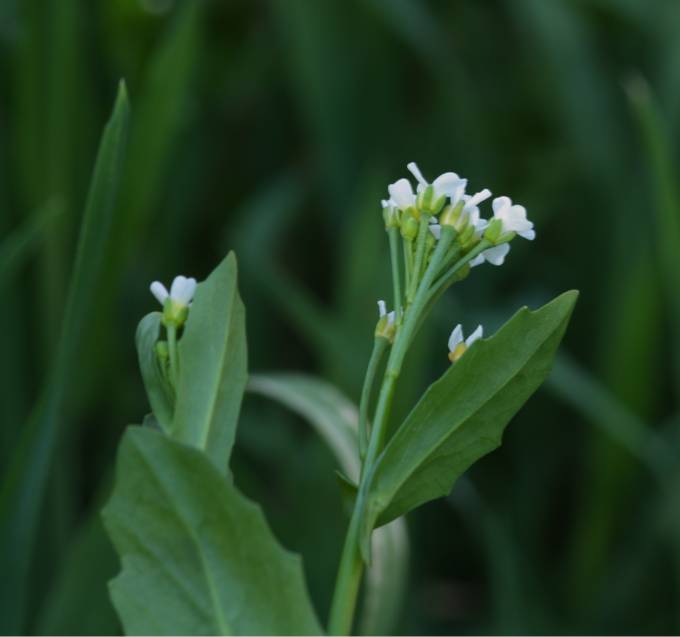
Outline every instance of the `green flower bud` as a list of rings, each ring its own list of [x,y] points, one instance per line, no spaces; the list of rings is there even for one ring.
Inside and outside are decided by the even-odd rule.
[[[419,228],[419,224],[417,220],[411,215],[406,214],[402,216],[401,227],[401,233],[404,239],[411,241],[415,239],[418,233]]]
[[[387,229],[400,226],[400,212],[397,207],[392,205],[388,205],[383,207],[383,216],[385,224],[385,228]]]
[[[429,215],[437,215],[446,202],[446,195],[442,195],[436,196],[435,190],[432,184],[430,184],[418,193],[416,200],[417,207],[423,212]]]
[[[468,225],[468,220],[469,216],[467,214],[463,214],[463,210],[465,203],[461,201],[454,206],[450,205],[445,208],[442,213],[439,220],[440,224],[454,227],[458,233],[462,233]]]
[[[162,322],[166,326],[173,325],[176,327],[181,327],[187,320],[189,308],[187,305],[174,301],[171,296],[164,302]]]
[[[494,245],[497,245],[500,237],[503,232],[503,223],[501,219],[495,218],[491,220],[484,233],[484,238],[490,242]]]

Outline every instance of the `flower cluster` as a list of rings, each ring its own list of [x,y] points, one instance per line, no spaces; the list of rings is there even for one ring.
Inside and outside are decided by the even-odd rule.
[[[403,178],[388,186],[389,199],[382,201],[386,226],[395,225],[401,228],[403,237],[413,239],[417,230],[417,223],[423,214],[429,215],[430,230],[435,240],[439,240],[442,224],[454,227],[465,247],[471,249],[485,237],[493,246],[481,252],[470,261],[471,267],[487,262],[493,265],[502,265],[510,249],[509,242],[517,235],[529,240],[536,238],[533,223],[527,219],[526,210],[523,206],[515,204],[505,195],[492,200],[493,217],[488,220],[481,217],[479,205],[491,197],[492,193],[486,188],[472,195],[466,193],[468,180],[451,171],[444,173],[429,184],[415,163],[411,162],[406,166],[418,182],[415,193],[410,180]]]
[[[408,179],[402,178],[388,186],[389,198],[382,201],[383,217],[389,235],[393,272],[396,319],[392,318],[390,324],[398,335],[402,322],[406,325],[409,312],[416,315],[411,320],[416,323],[446,287],[468,275],[471,269],[486,262],[498,266],[502,265],[510,250],[510,242],[517,236],[530,240],[536,238],[533,223],[527,219],[526,209],[506,196],[497,197],[491,200],[492,217],[484,219],[479,206],[492,197],[491,191],[485,188],[473,194],[467,192],[468,180],[453,172],[445,172],[429,183],[415,163],[411,162],[406,166],[417,182],[415,190]],[[450,361],[455,362],[482,333],[481,326],[465,341],[460,324],[454,330],[449,341]],[[386,325],[386,312],[383,302],[379,319]],[[400,256],[396,244],[400,234],[404,254]],[[402,291],[402,269],[404,286]]]

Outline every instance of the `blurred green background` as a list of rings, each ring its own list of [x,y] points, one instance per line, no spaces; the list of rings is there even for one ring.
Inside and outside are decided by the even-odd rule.
[[[119,568],[97,517],[111,484],[116,445],[127,422],[139,422],[148,409],[136,363],[133,334],[138,320],[155,306],[147,284],[180,273],[204,278],[230,248],[238,253],[252,370],[298,370],[322,376],[356,402],[372,341],[377,299],[389,296],[388,255],[378,201],[413,159],[429,178],[451,169],[469,178],[472,191],[488,187],[525,205],[538,231],[536,242],[516,244],[503,268],[482,267],[441,301],[411,356],[399,393],[401,414],[446,367],[446,339],[455,322],[494,330],[522,304],[537,305],[569,287],[582,290],[579,303],[551,379],[517,415],[500,449],[474,467],[449,497],[410,514],[410,578],[396,631],[403,634],[490,633],[677,633],[680,629],[680,404],[680,213],[675,159],[680,121],[680,3],[675,0],[147,0],[1,0],[0,5],[0,322],[0,359],[0,632],[88,634],[120,632],[104,584]],[[309,588],[322,618],[326,617],[345,525],[332,457],[305,422],[272,403],[250,396],[244,405],[233,465],[243,491],[260,500],[281,542],[304,556]],[[91,271],[89,302],[79,305],[78,321],[63,317],[78,233],[99,139],[121,77],[126,79],[131,105],[129,144],[111,224],[94,222],[102,268]]]

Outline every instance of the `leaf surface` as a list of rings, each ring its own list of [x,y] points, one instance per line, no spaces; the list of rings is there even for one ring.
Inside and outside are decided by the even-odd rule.
[[[127,634],[243,635],[254,634],[321,634],[321,629],[309,600],[299,557],[283,549],[274,538],[259,507],[244,497],[203,453],[148,428],[130,427],[124,436],[118,456],[116,483],[112,497],[103,514],[106,527],[121,558],[123,571],[110,583],[111,597]]]
[[[184,331],[178,346],[180,366],[175,412],[169,434],[175,439],[206,451],[220,469],[226,472],[235,434],[243,394],[247,379],[247,354],[245,328],[245,311],[237,289],[237,268],[235,255],[231,252],[205,281],[198,286]]]
[[[368,539],[374,525],[389,522],[425,502],[448,494],[456,480],[471,464],[500,445],[503,432],[509,421],[548,375],[558,345],[564,333],[578,293],[570,290],[537,311],[522,308],[491,338],[479,341],[437,381],[431,385],[382,452],[367,483],[367,513],[362,521],[362,550],[368,556]]]

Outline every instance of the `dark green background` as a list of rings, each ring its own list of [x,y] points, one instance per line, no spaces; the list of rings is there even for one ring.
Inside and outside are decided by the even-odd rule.
[[[136,365],[134,330],[139,318],[156,306],[147,284],[180,273],[204,278],[230,248],[238,254],[252,370],[300,370],[322,375],[356,400],[372,340],[377,298],[389,296],[388,259],[378,200],[414,159],[429,178],[451,169],[469,178],[472,191],[487,187],[525,205],[538,230],[535,243],[516,241],[503,268],[481,267],[441,301],[417,345],[399,392],[402,413],[447,365],[446,337],[456,322],[494,330],[522,304],[536,306],[569,287],[581,289],[580,300],[551,379],[515,418],[501,449],[475,466],[450,496],[408,516],[412,539],[411,578],[398,633],[671,633],[680,631],[680,532],[678,440],[680,218],[675,161],[680,110],[680,6],[677,0],[214,0],[0,0],[0,231],[9,246],[28,220],[61,210],[11,261],[11,276],[0,277],[0,468],[6,477],[30,412],[44,384],[58,336],[77,232],[100,133],[109,113],[119,78],[126,78],[132,106],[130,144],[101,286],[68,379],[67,400],[51,462],[35,550],[25,556],[31,565],[27,602],[14,632],[112,633],[119,630],[104,585],[118,568],[95,515],[108,491],[116,446],[126,422],[139,422],[148,409]],[[345,524],[330,456],[304,423],[268,402],[246,399],[233,466],[239,486],[260,501],[283,544],[303,554],[312,597],[325,619]]]

